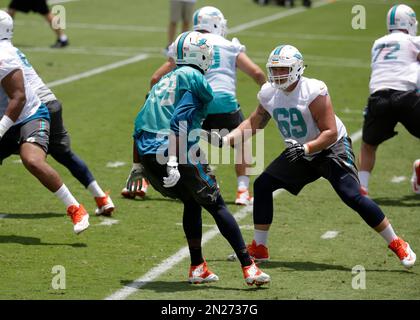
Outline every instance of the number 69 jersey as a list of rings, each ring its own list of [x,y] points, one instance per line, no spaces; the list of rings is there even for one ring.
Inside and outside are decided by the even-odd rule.
[[[418,73],[418,62],[417,57],[420,52],[420,45],[416,42],[414,37],[399,31],[395,31],[376,40],[372,48],[372,55],[371,66],[372,70],[369,87],[371,94],[377,91],[391,89],[401,91],[410,91],[416,89]]]
[[[276,123],[281,134],[284,139],[293,139],[303,144],[317,138],[320,132],[308,106],[320,95],[324,96],[328,94],[328,89],[324,82],[314,79],[310,79],[302,76],[295,89],[289,93],[272,87],[270,83],[264,84],[257,96],[260,103],[271,116]],[[346,128],[339,118],[335,116],[338,135],[336,141],[347,135]],[[312,157],[306,157],[309,159]]]

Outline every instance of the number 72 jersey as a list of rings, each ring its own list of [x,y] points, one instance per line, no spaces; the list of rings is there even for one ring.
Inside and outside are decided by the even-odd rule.
[[[394,32],[376,40],[373,45],[372,50],[372,55],[371,66],[372,70],[369,87],[371,94],[377,91],[391,89],[401,91],[408,91],[415,90],[417,85],[418,71],[418,62],[417,57],[420,52],[420,45],[414,39],[416,38],[402,32]]]
[[[284,139],[293,139],[303,144],[316,138],[321,133],[312,115],[309,106],[315,98],[321,95],[323,96],[328,95],[328,90],[324,82],[314,79],[310,79],[302,76],[297,86],[292,92],[288,93],[278,89],[273,88],[269,83],[264,84],[257,96],[260,103],[271,116],[276,123],[281,134]],[[347,135],[346,128],[339,118],[335,116],[338,134],[336,142]]]

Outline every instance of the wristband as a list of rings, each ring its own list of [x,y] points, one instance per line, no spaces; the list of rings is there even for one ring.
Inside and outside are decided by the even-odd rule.
[[[136,170],[140,170],[142,169],[142,165],[139,163],[133,163],[132,170],[132,171]]]
[[[172,155],[173,156],[169,156],[168,163],[166,164],[174,165],[172,164],[177,164],[177,157]]]
[[[5,133],[13,126],[14,122],[8,116],[4,115],[0,121],[0,137],[4,136]]]
[[[304,154],[307,155],[309,154],[309,148],[308,144],[303,144],[304,150]]]

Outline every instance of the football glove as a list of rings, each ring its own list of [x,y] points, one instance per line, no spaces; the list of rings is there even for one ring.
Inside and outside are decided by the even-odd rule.
[[[141,191],[142,185],[142,179],[144,178],[143,169],[144,171],[143,166],[139,163],[133,163],[133,166],[131,171],[127,179],[126,184],[126,189],[131,193],[136,194],[136,193]]]
[[[170,156],[167,165],[167,172],[168,176],[163,178],[163,183],[164,181],[163,187],[168,188],[172,187],[176,185],[180,178],[180,173],[178,169],[178,165],[177,158],[174,156]]]
[[[285,151],[285,155],[289,162],[294,162],[304,157],[305,153],[305,149],[304,145],[292,139],[286,139],[285,141],[287,146]]]

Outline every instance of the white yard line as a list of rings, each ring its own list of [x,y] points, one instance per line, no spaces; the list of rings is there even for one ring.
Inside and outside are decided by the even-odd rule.
[[[317,34],[313,34],[307,33],[303,34],[299,33],[282,33],[274,32],[252,31],[248,31],[241,34],[241,38],[244,37],[272,38],[281,39],[288,38],[304,40],[332,41],[345,42],[349,43],[350,42],[366,42],[373,43],[375,39],[374,37],[370,38],[366,37],[359,37],[344,35],[337,35]]]
[[[95,225],[96,226],[110,226],[116,224],[120,223],[119,222],[119,220],[108,218],[103,218],[101,222],[100,223]]]
[[[64,84],[70,83],[81,79],[86,78],[114,69],[144,60],[150,56],[147,54],[140,54],[130,58],[120,61],[113,63],[84,72],[62,79],[51,82],[46,84],[50,88]]]
[[[128,163],[120,161],[119,161],[116,161],[112,162],[108,162],[106,165],[106,167],[111,168],[115,168],[124,166]]]
[[[321,237],[323,239],[332,239],[338,236],[339,232],[340,231],[328,231],[324,233]]]
[[[394,176],[391,180],[392,183],[400,183],[408,179],[406,178],[408,177],[402,176]]]

